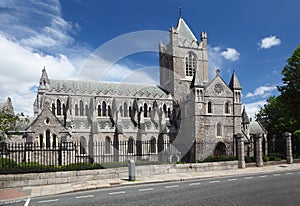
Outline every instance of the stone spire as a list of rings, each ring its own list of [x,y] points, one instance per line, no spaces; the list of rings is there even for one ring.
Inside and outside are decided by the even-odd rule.
[[[191,40],[189,41],[197,41],[196,37],[194,35],[189,27],[183,19],[184,18],[180,17],[177,24],[176,31],[178,32],[179,36],[179,38]]]
[[[241,90],[242,88],[240,83],[234,70],[230,81],[229,86],[232,90]]]
[[[42,74],[40,80],[40,84],[39,89],[48,89],[49,87],[50,82],[46,71],[45,66],[42,71]]]
[[[250,122],[249,118],[247,114],[245,106],[243,107],[242,116],[242,123],[245,124],[249,124]]]

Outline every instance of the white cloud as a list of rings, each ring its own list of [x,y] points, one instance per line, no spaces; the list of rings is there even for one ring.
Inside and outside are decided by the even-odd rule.
[[[266,100],[262,100],[260,101],[259,101],[251,103],[245,104],[246,110],[249,117],[253,119],[255,118],[255,115],[260,109],[261,108],[266,104]]]
[[[239,58],[240,54],[236,49],[232,48],[227,48],[227,50],[222,52],[221,51],[221,55],[227,60],[232,61],[237,61]]]
[[[277,89],[277,87],[275,86],[261,86],[257,88],[256,88],[254,92],[252,94],[251,92],[247,93],[245,97],[247,98],[254,97],[259,97],[264,98],[270,96],[273,91]]]
[[[270,37],[266,37],[260,40],[260,42],[258,44],[260,49],[268,49],[274,46],[277,46],[281,44],[281,40],[275,36],[268,36]]]

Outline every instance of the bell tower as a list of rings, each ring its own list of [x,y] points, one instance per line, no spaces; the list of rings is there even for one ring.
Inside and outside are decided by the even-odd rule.
[[[180,17],[177,24],[176,28],[171,27],[170,32],[170,42],[166,46],[160,41],[159,48],[160,72],[160,85],[167,90],[171,92],[175,100],[182,101],[190,91],[190,89],[198,85],[202,85],[208,81],[208,64],[207,41],[207,36],[206,32],[202,32],[200,36],[200,41],[198,41],[182,17]]]

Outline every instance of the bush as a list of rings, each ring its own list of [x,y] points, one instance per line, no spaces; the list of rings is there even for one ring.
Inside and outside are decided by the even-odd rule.
[[[245,156],[245,162],[247,163],[256,162],[255,157],[251,157]]]
[[[6,158],[0,158],[0,171],[6,171],[13,170],[17,167],[17,163],[13,160]]]
[[[19,168],[38,168],[42,167],[39,163],[35,162],[22,162],[18,164]]]
[[[210,156],[208,157],[204,160],[200,160],[196,161],[199,163],[210,162],[215,162],[228,161],[232,161],[237,160],[237,157],[233,156]]]
[[[265,162],[268,162],[270,159],[266,154],[263,158],[264,163]]]
[[[274,161],[281,161],[281,157],[274,157]]]
[[[279,153],[269,153],[268,156],[270,161],[280,161],[283,157],[284,156]]]

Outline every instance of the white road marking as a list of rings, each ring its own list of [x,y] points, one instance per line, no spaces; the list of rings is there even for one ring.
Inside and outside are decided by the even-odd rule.
[[[93,198],[95,196],[93,195],[88,195],[84,196],[80,196],[76,197],[76,199],[89,198]]]
[[[107,193],[110,195],[123,194],[127,193],[124,191],[117,191],[119,192],[115,192]]]
[[[165,186],[165,188],[168,188],[166,189],[171,188],[176,188],[180,186],[178,185],[171,185],[169,186]]]
[[[237,181],[237,179],[228,179],[227,181],[231,182],[232,181]]]
[[[29,200],[28,198],[26,202],[25,202],[24,206],[28,206],[29,204],[31,199],[29,197]]]
[[[150,191],[155,189],[153,188],[142,188],[144,189],[139,189],[139,191],[142,191],[140,192],[145,191]]]
[[[220,181],[218,179],[217,181],[213,181],[209,182],[210,184],[215,183],[219,183]]]
[[[197,183],[192,183],[188,184],[191,186],[198,185],[202,184],[199,182],[195,182]]]
[[[290,173],[286,173],[286,175],[290,175],[295,173],[292,172],[288,172]]]
[[[244,179],[253,179],[253,177],[244,177]]]
[[[282,174],[273,174],[273,176],[280,176]]]
[[[268,176],[269,175],[263,175],[261,176],[258,177],[264,178]]]
[[[45,203],[56,202],[60,200],[58,199],[54,199],[50,200],[47,200],[39,201],[39,203]]]

